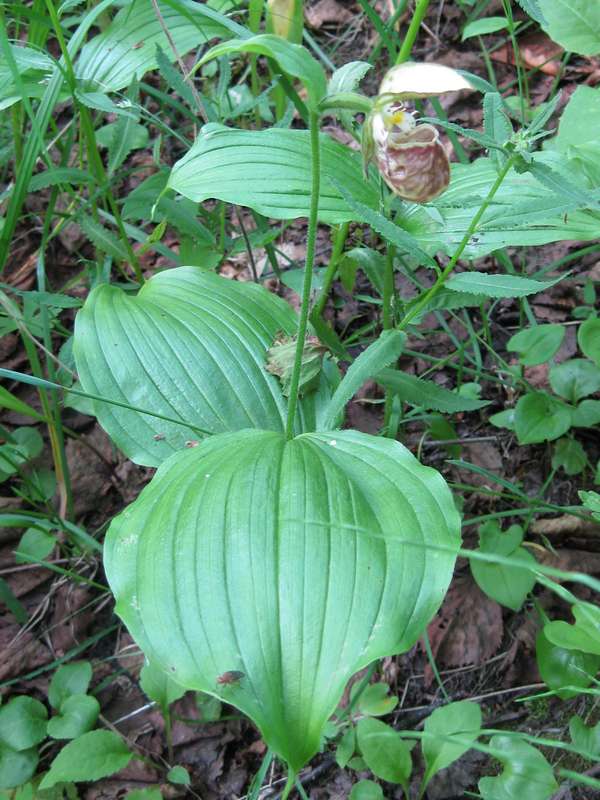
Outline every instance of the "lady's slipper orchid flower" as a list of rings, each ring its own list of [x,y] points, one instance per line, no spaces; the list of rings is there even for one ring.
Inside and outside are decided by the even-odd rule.
[[[403,100],[435,96],[446,92],[472,88],[463,76],[451,68],[436,64],[422,64],[409,62],[392,68],[384,77],[373,110],[365,122],[363,137],[363,155],[366,169],[370,161],[374,159],[383,178],[393,192],[403,198],[418,203],[426,203],[438,196],[447,188],[450,177],[449,160],[436,129],[430,124],[418,124],[413,114],[405,109]]]

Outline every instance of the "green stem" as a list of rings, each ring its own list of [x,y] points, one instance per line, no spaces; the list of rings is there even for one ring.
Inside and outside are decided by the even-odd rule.
[[[447,279],[453,270],[472,236],[476,230],[479,222],[515,161],[517,156],[512,155],[506,162],[472,220],[464,236],[450,261],[429,290],[424,293],[408,312],[398,326],[401,330],[407,327],[412,319],[420,314],[430,301],[443,287]]]
[[[311,197],[308,228],[304,277],[302,295],[302,299],[294,364],[291,378],[286,429],[286,437],[289,441],[294,436],[294,424],[298,400],[298,395],[301,365],[307,329],[315,250],[318,216],[318,209],[320,186],[320,154],[319,131],[319,116],[313,111],[309,116],[311,152],[311,170],[312,174]]]
[[[420,26],[427,12],[430,0],[417,0],[414,14],[396,60],[396,65],[406,62],[410,57]]]
[[[295,784],[296,776],[295,772],[288,766],[288,775],[286,783],[283,791],[281,796],[281,800],[287,800]]]
[[[349,230],[349,223],[347,222],[340,225],[337,229],[335,235],[330,259],[324,275],[322,288],[318,297],[311,311],[311,318],[321,318],[336,274],[339,261],[345,245]]]
[[[384,331],[389,330],[393,327],[393,320],[392,305],[395,285],[394,280],[394,261],[395,249],[392,245],[388,245],[385,266],[382,297],[382,326]],[[385,393],[384,416],[384,431],[386,436],[388,431],[393,405],[394,394],[390,389],[386,389]]]

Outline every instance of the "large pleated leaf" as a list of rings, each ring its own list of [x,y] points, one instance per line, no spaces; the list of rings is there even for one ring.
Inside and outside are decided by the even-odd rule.
[[[318,750],[323,727],[334,710],[351,675],[378,657],[405,651],[416,641],[440,603],[450,581],[459,541],[460,521],[444,479],[434,470],[423,466],[398,442],[351,431],[304,434],[286,442],[281,433],[244,431],[210,438],[195,449],[176,454],[164,463],[133,505],[113,521],[106,540],[105,567],[120,615],[148,657],[186,688],[209,692],[236,706],[253,719],[270,747],[296,770]]]
[[[119,90],[130,84],[134,77],[139,79],[146,72],[157,67],[156,53],[158,44],[168,59],[174,60],[173,49],[166,35],[152,3],[147,0],[134,0],[123,7],[104,31],[84,45],[75,68],[77,78],[87,87],[106,92]],[[216,38],[249,35],[244,28],[202,4],[191,0],[161,0],[159,6],[162,19],[179,54],[183,54]]]
[[[563,240],[586,240],[598,237],[598,223],[594,212],[577,209],[577,205],[544,187],[532,175],[513,172],[507,176],[482,218],[477,231],[472,237],[466,249],[467,257],[480,257],[506,246],[535,246]],[[408,205],[404,223],[423,248],[431,252],[442,249],[451,254],[458,247],[472,220],[497,177],[497,173],[492,160],[482,158],[468,165],[453,164],[450,186],[435,202],[426,206]],[[543,154],[550,161],[553,154]]]
[[[264,369],[266,353],[278,332],[295,333],[297,317],[287,304],[258,285],[231,281],[194,267],[183,267],[158,273],[134,297],[114,286],[102,285],[93,290],[76,319],[74,349],[78,373],[85,391],[167,417],[173,422],[98,401],[93,405],[98,420],[121,450],[136,463],[154,466],[199,436],[197,428],[213,433],[252,428],[283,431],[287,406],[276,378]],[[177,424],[177,420],[191,424],[195,429]]]
[[[264,215],[278,219],[291,219],[308,215],[310,203],[310,147],[308,131],[272,129],[261,131],[243,131],[211,125],[205,127],[189,152],[173,166],[168,185],[182,195],[197,202],[214,198],[249,207]],[[506,246],[534,246],[567,239],[587,240],[598,237],[598,225],[594,212],[578,208],[578,204],[541,185],[532,175],[513,172],[505,179],[465,250],[468,257],[479,257]],[[491,159],[480,159],[470,165],[453,164],[449,189],[431,204],[421,205],[404,203],[400,224],[428,254],[442,250],[452,254],[461,241],[498,175]],[[321,135],[322,174],[319,213],[321,221],[334,224],[352,220],[371,223],[371,215],[361,214],[360,203],[373,209],[379,208],[379,190],[375,177],[365,181],[359,156],[327,136]],[[538,156],[556,170],[558,163],[552,153]],[[354,202],[349,204],[338,189],[339,185]]]
[[[244,131],[210,125],[205,127],[188,153],[173,166],[168,185],[182,195],[197,202],[215,198],[231,203],[249,207],[266,216],[278,219],[292,219],[308,215],[311,195],[310,143],[307,131],[275,129],[260,131]],[[358,218],[328,178],[338,180],[353,197],[372,208],[378,208],[379,190],[376,182],[364,180],[359,156],[324,134],[320,136],[322,177],[319,204],[319,219],[332,225]]]

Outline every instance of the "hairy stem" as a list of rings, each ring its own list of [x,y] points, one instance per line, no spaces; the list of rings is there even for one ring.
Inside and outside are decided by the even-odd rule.
[[[426,307],[429,302],[443,287],[447,279],[451,274],[471,237],[475,232],[479,222],[515,161],[516,157],[512,156],[506,162],[472,220],[464,236],[446,267],[429,290],[423,293],[417,302],[411,307],[398,326],[399,329],[403,329]]]
[[[311,151],[311,171],[312,175],[311,196],[306,250],[305,269],[302,294],[302,299],[294,363],[290,386],[290,392],[286,428],[286,439],[292,439],[294,434],[294,423],[297,409],[299,384],[302,357],[305,343],[308,320],[317,228],[320,185],[320,155],[319,132],[319,118],[317,112],[311,111],[309,116]]]
[[[322,288],[311,312],[311,318],[321,318],[337,271],[338,264],[342,254],[349,230],[349,223],[346,222],[340,225],[335,234],[331,256],[324,276]]]

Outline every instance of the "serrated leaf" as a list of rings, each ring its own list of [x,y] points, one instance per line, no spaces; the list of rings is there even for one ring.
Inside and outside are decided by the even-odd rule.
[[[111,231],[98,222],[87,216],[82,214],[77,217],[77,222],[85,234],[96,247],[103,252],[121,261],[128,261],[128,254],[126,248],[116,234]]]
[[[211,125],[204,127],[190,151],[174,165],[167,186],[197,203],[214,198],[252,208],[264,216],[279,219],[293,219],[309,215],[311,190],[309,131],[274,129],[259,131],[243,131]],[[375,209],[379,202],[379,191],[374,180],[364,181],[359,157],[324,134],[320,134],[322,174],[318,214],[322,222],[336,224],[356,219],[356,212],[327,178],[337,178],[348,193]]]
[[[335,427],[335,423],[342,413],[347,403],[368,379],[375,376],[385,367],[398,358],[406,342],[406,334],[400,331],[384,331],[377,340],[367,347],[355,360],[351,365],[337,388],[324,412],[322,426],[326,431]]]
[[[329,180],[337,189],[347,203],[355,212],[355,218],[363,221],[380,234],[391,244],[397,247],[401,252],[405,252],[417,259],[421,259],[421,264],[437,269],[437,264],[425,251],[421,249],[416,239],[407,231],[364,203],[360,194],[353,194],[350,186],[340,181],[338,175]]]
[[[492,298],[511,298],[527,296],[547,289],[559,282],[564,276],[552,280],[544,281],[535,280],[520,276],[491,274],[474,271],[470,271],[451,276],[445,284],[446,288],[456,291],[477,294]]]
[[[113,522],[105,542],[105,570],[117,601],[117,611],[144,652],[184,687],[212,694],[244,711],[258,726],[269,746],[296,771],[320,748],[322,732],[352,674],[383,655],[407,650],[414,643],[440,603],[451,576],[459,540],[459,520],[451,495],[439,473],[423,466],[397,442],[350,431],[304,434],[287,442],[281,432],[243,431],[209,438],[196,448],[179,453],[164,463],[133,505]],[[225,672],[243,673],[236,681],[216,682]]]
[[[301,80],[307,90],[310,104],[314,111],[327,92],[326,76],[323,69],[317,60],[303,46],[291,43],[275,35],[269,34],[261,34],[253,37],[223,42],[210,49],[199,61],[200,66],[211,60],[224,55],[236,53],[252,53],[266,56],[276,61],[284,72]]]
[[[414,743],[400,737],[397,731],[379,720],[367,718],[359,721],[356,729],[358,746],[368,767],[374,775],[389,782],[400,784],[407,793],[412,767],[411,749]]]
[[[63,183],[78,185],[85,183],[93,183],[94,179],[87,171],[71,167],[55,167],[46,170],[33,176],[30,181],[28,188],[29,192],[36,192],[48,187],[57,185]]]
[[[126,766],[134,755],[121,737],[111,731],[105,730],[95,730],[84,734],[68,743],[53,760],[49,770],[45,775],[39,786],[41,790],[50,788],[59,782],[78,782],[82,781],[91,782],[115,773]]]
[[[369,70],[373,69],[373,65],[363,61],[350,61],[334,71],[328,83],[327,90],[327,95],[334,95],[344,93],[353,92]]]
[[[383,369],[376,376],[377,382],[394,392],[401,400],[422,408],[451,413],[481,409],[490,403],[487,401],[469,398],[439,386],[433,382],[398,370]]]
[[[496,144],[503,146],[509,141],[513,133],[513,129],[504,108],[502,97],[498,92],[489,92],[484,95],[484,102],[483,106],[484,114],[484,131]],[[495,153],[490,156],[495,160],[497,167],[500,163],[501,155]]]
[[[101,285],[92,292],[76,318],[74,353],[83,390],[130,403],[183,422],[179,425],[95,401],[94,408],[99,421],[120,448],[135,462],[154,466],[189,442],[198,441],[199,435],[190,425],[215,433],[244,428],[285,429],[286,404],[277,380],[264,369],[267,350],[278,332],[295,333],[296,319],[289,305],[257,285],[230,281],[192,266],[157,273],[133,298],[114,286]]]

